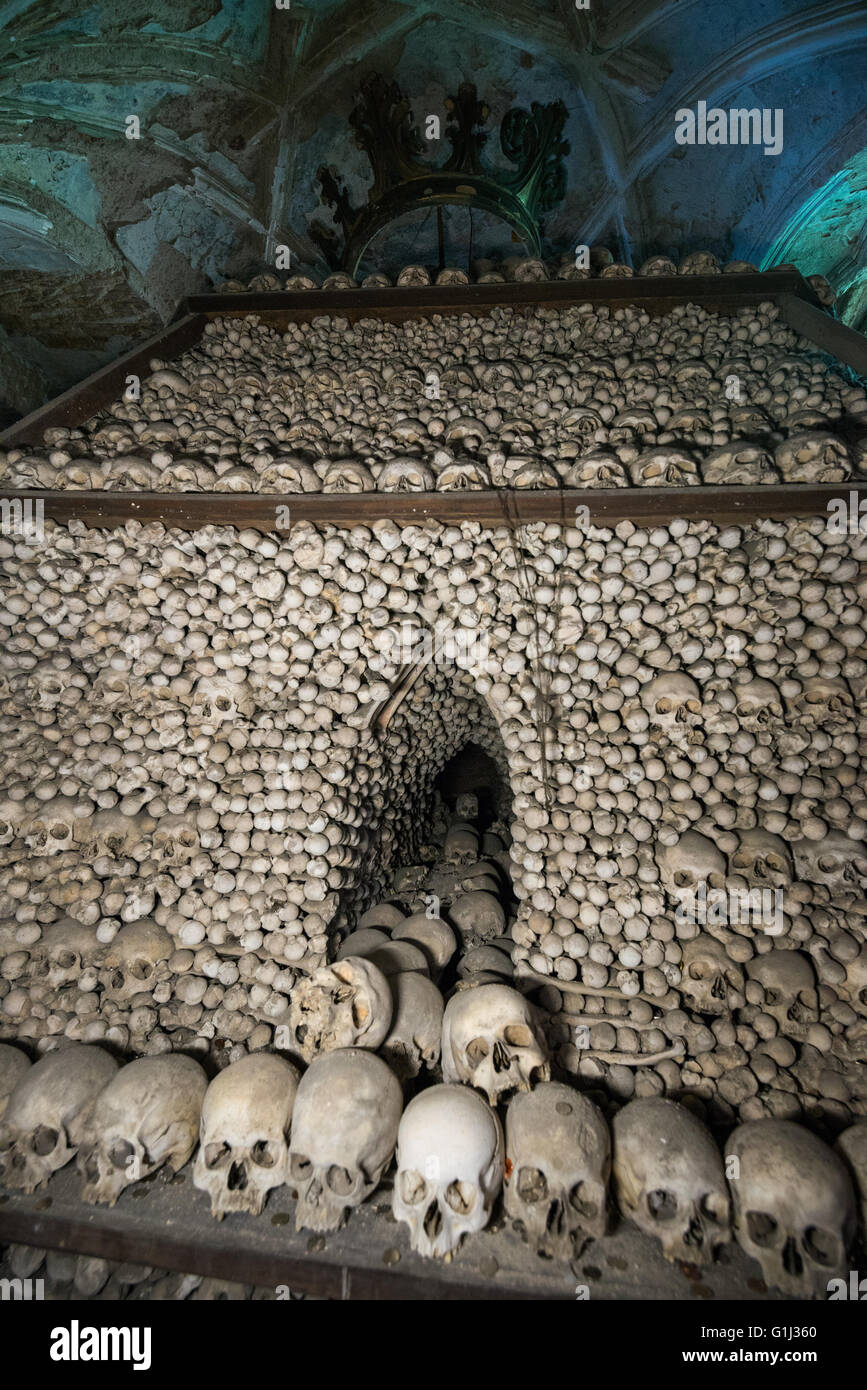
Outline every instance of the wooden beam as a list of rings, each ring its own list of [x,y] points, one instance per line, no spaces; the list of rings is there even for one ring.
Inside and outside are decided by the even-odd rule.
[[[848,365],[861,375],[867,377],[867,337],[795,294],[783,293],[777,297],[780,315],[788,325],[801,335],[811,340],[814,344]]]
[[[620,488],[589,490],[562,489],[428,492],[371,492],[352,494],[294,493],[267,494],[216,492],[159,493],[68,490],[10,490],[5,497],[44,502],[44,517],[63,524],[76,519],[91,528],[115,528],[132,519],[186,530],[216,524],[280,534],[301,521],[347,528],[389,518],[402,526],[430,521],[452,524],[468,521],[491,527],[547,522],[579,526],[577,508],[586,506],[591,524],[608,526],[628,519],[637,525],[664,524],[676,518],[732,523],[824,515],[832,499],[867,496],[867,480],[830,484],[789,484],[755,487],[719,486]]]

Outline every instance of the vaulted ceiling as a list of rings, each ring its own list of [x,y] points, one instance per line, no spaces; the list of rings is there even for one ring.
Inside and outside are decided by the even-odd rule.
[[[603,243],[636,268],[649,253],[683,255],[698,248],[764,265],[793,260],[806,274],[824,273],[838,292],[838,312],[857,327],[867,322],[867,117],[864,100],[867,9],[863,0],[595,0],[585,10],[569,0],[270,0],[120,0],[88,6],[87,0],[0,0],[0,400],[8,414],[30,409],[160,327],[186,294],[273,267],[275,247],[289,246],[294,270],[328,271],[310,226],[332,221],[316,176],[322,164],[338,170],[355,202],[365,199],[372,171],[347,122],[362,78],[373,71],[397,80],[419,126],[430,113],[445,117],[447,100],[469,79],[490,108],[487,149],[496,163],[498,125],[509,108],[561,99],[566,107],[566,194],[544,219],[544,250],[553,257],[581,243]],[[679,145],[675,140],[675,112],[699,104],[783,111],[782,152],[767,155],[761,146]],[[518,253],[507,225],[451,207],[442,219],[447,263],[466,266],[469,257]],[[436,217],[428,212],[402,219],[373,242],[363,268],[391,270],[409,261],[437,262]],[[450,150],[444,137],[431,145],[431,163],[441,163]],[[139,118],[140,139],[128,138],[131,115]]]

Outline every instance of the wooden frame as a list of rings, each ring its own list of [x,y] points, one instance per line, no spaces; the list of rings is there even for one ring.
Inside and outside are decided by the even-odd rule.
[[[198,341],[207,322],[217,317],[256,315],[277,328],[325,315],[398,321],[437,314],[483,314],[499,306],[518,310],[592,303],[615,309],[632,304],[662,315],[678,304],[694,303],[723,312],[772,299],[787,323],[837,359],[867,376],[867,339],[822,311],[810,286],[796,270],[728,275],[549,281],[539,283],[198,295],[185,300],[175,321],[144,344],[0,434],[0,445],[12,449],[41,443],[46,428],[80,424],[117,399],[129,374],[147,375],[152,357],[170,360]],[[404,523],[432,520],[445,522],[474,521],[486,526],[522,524],[534,521],[571,523],[579,506],[587,506],[590,520],[602,525],[622,521],[661,523],[680,517],[731,522],[823,514],[831,500],[865,493],[866,482],[838,484],[726,487],[406,493],[319,494],[163,493],[66,490],[13,491],[12,496],[43,501],[45,516],[61,523],[76,519],[91,527],[114,527],[133,519],[184,528],[213,524],[277,531],[277,507],[289,507],[290,520],[349,526],[387,518]]]

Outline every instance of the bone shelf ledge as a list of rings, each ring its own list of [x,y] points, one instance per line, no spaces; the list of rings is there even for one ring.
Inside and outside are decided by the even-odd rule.
[[[287,1286],[291,1291],[328,1299],[479,1300],[576,1300],[576,1285],[587,1284],[591,1300],[682,1299],[781,1300],[781,1294],[767,1292],[758,1267],[734,1245],[726,1246],[713,1266],[689,1269],[666,1262],[657,1243],[623,1223],[612,1234],[590,1244],[575,1263],[543,1259],[527,1247],[501,1215],[490,1228],[471,1237],[449,1263],[423,1259],[409,1249],[407,1228],[392,1218],[389,1180],[337,1231],[318,1236],[294,1227],[294,1203],[288,1188],[273,1190],[261,1216],[229,1215],[220,1223],[210,1216],[206,1195],[192,1188],[191,1165],[168,1184],[159,1177],[125,1190],[114,1209],[80,1203],[78,1174],[72,1166],[55,1174],[43,1191],[30,1195],[0,1192],[0,1241],[70,1252],[263,1287]]]
[[[427,521],[448,523],[473,522],[489,527],[545,522],[576,526],[576,508],[587,506],[591,522],[605,527],[627,519],[637,524],[668,522],[676,518],[725,523],[826,515],[831,500],[867,497],[867,478],[832,484],[790,484],[756,487],[617,488],[590,490],[537,490],[332,494],[310,493],[164,493],[69,490],[7,490],[5,498],[44,502],[44,516],[62,524],[75,520],[93,529],[118,527],[131,520],[187,529],[219,524],[270,532],[289,530],[284,515],[278,523],[278,508],[289,509],[288,524],[301,522],[346,527],[387,519],[403,525]]]

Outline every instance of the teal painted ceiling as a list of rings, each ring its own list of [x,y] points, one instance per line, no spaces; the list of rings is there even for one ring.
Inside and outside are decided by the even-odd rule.
[[[364,201],[372,174],[347,122],[363,76],[378,71],[400,83],[418,125],[444,108],[463,81],[473,81],[490,108],[487,154],[497,162],[497,127],[509,108],[561,99],[566,107],[566,195],[544,219],[544,251],[555,257],[581,242],[605,244],[634,267],[653,252],[681,256],[699,248],[765,265],[793,260],[805,274],[825,274],[839,294],[838,313],[856,326],[867,326],[865,250],[867,191],[867,3],[857,0],[594,0],[583,10],[572,0],[441,0],[273,0],[119,0],[111,5],[54,0],[0,2],[0,400],[7,417],[31,408],[160,327],[185,295],[272,268],[275,246],[289,246],[294,269],[328,271],[310,226],[332,223],[316,178],[322,164],[339,171],[354,202]],[[677,110],[707,106],[782,111],[784,148],[775,156],[754,145],[679,145],[674,138]],[[430,212],[402,219],[373,242],[363,269],[393,271],[409,261],[437,261],[436,219]],[[448,263],[518,252],[506,224],[454,207],[443,216]],[[440,163],[449,150],[445,137],[430,157]]]

